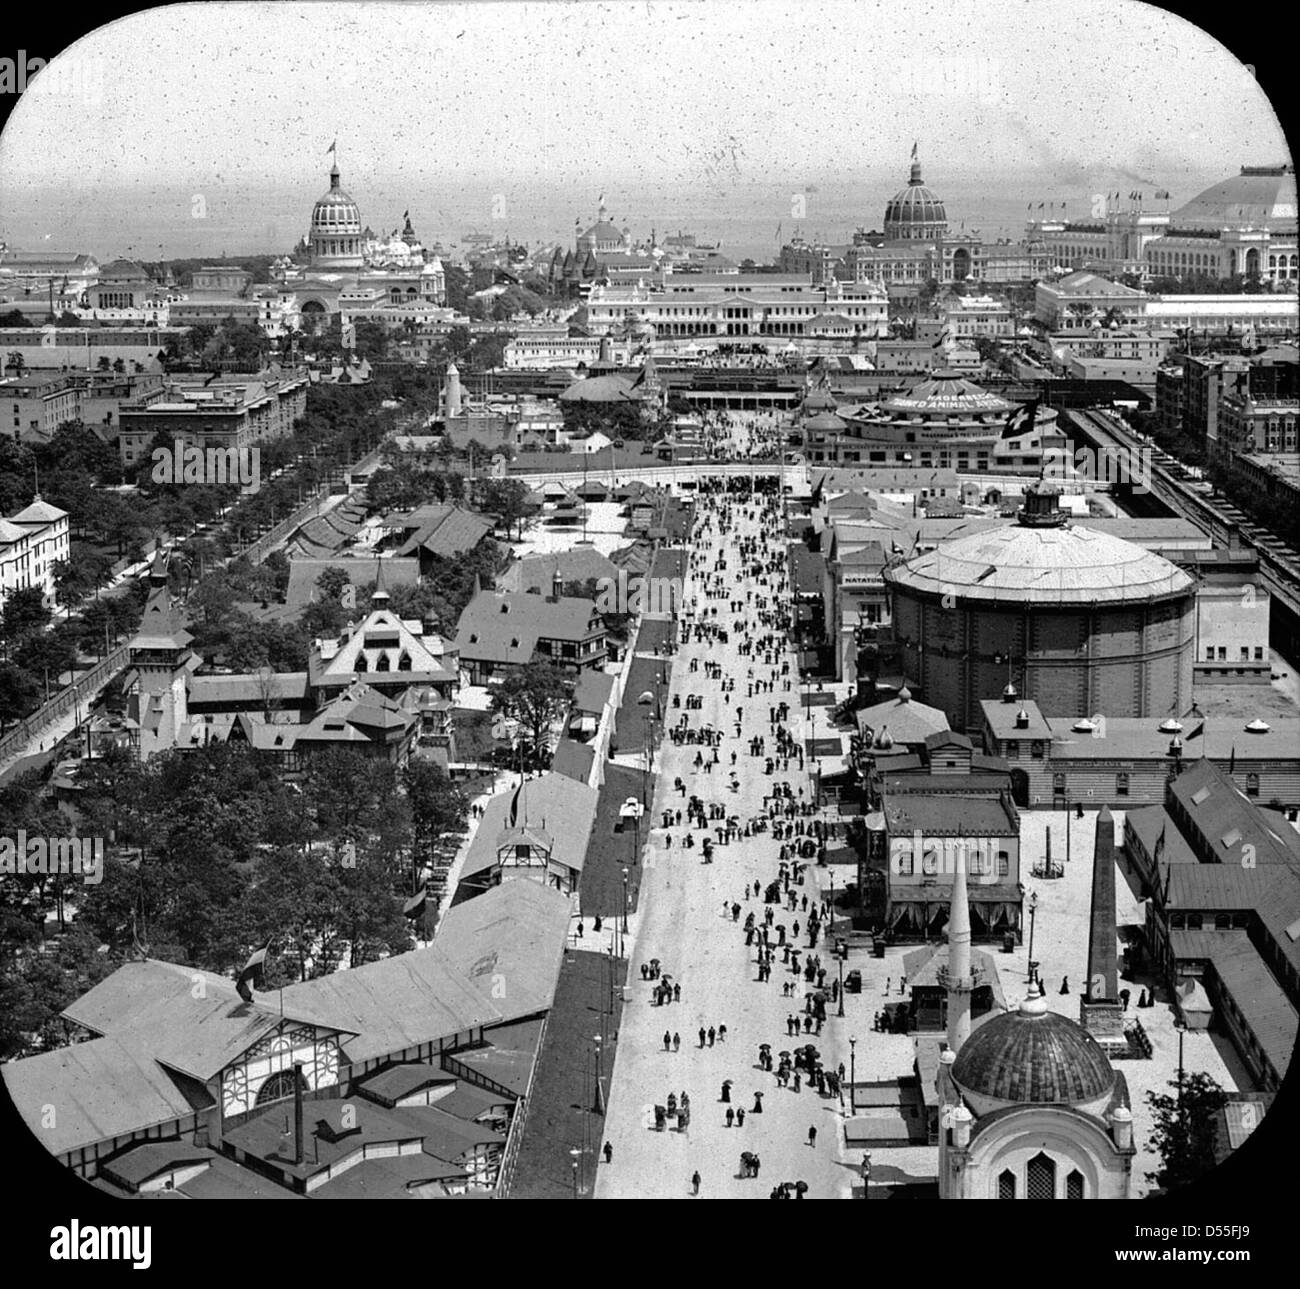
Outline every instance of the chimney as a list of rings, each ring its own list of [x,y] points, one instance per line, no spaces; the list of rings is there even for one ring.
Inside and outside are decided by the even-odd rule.
[[[560,574],[558,561],[552,579],[552,598],[557,601],[562,597],[563,591],[563,581]]]
[[[304,1161],[304,1113],[302,1064],[297,1061],[294,1065],[294,1166],[301,1166]]]

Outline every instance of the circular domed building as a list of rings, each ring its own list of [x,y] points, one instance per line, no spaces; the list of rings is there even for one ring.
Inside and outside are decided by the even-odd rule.
[[[1067,521],[1053,490],[1041,485],[1028,490],[1017,522],[943,543],[937,549],[884,569],[904,672],[926,702],[947,712],[954,729],[970,732],[980,727],[981,700],[998,698],[1012,674],[1022,695],[1034,699],[1044,713],[1063,716],[1105,711],[1152,718],[1187,709],[1191,701],[1195,605],[1195,580],[1167,560],[1132,543]]]
[[[941,1109],[939,1184],[941,1198],[1128,1198],[1134,1145],[1127,1086],[1095,1039],[1078,1023],[1049,1011],[1041,997],[1024,1000],[1017,1010],[986,1019],[954,1050],[942,1052],[936,1090]]]
[[[336,162],[330,170],[330,189],[313,206],[309,238],[312,269],[342,269],[359,268],[363,265],[364,235],[356,202],[340,187],[340,173]]]
[[[919,161],[914,153],[908,185],[893,196],[887,205],[884,217],[884,233],[887,240],[906,240],[935,241],[947,235],[948,225],[944,204],[934,192],[924,185]]]

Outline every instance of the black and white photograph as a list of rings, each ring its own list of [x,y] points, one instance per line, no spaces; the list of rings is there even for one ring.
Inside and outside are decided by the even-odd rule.
[[[141,1200],[1152,1200],[1083,1218],[1001,1222],[1004,1257],[979,1209],[866,1209],[854,1225],[938,1269],[954,1234],[1005,1274],[1147,1262],[1264,1264],[1286,1244],[1300,980],[1300,273],[1285,9],[1213,14],[1128,0],[214,1],[78,16],[70,29],[15,15],[0,51],[0,1059],[6,1155],[35,1215],[9,1241],[32,1269],[81,1260],[174,1274],[251,1269],[240,1230],[352,1242],[326,1270],[376,1272],[411,1210],[129,1208]],[[562,1256],[596,1272],[628,1236],[574,1228]],[[520,1258],[528,1222],[503,1247],[490,1215],[460,1238]],[[717,1243],[724,1228],[696,1213],[686,1227]]]

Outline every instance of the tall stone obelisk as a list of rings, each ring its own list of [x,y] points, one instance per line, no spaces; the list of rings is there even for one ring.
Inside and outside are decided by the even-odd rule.
[[[1080,1022],[1104,1047],[1124,1046],[1123,1011],[1118,995],[1114,820],[1109,810],[1104,804],[1097,818],[1094,851],[1087,970],[1080,1002]]]

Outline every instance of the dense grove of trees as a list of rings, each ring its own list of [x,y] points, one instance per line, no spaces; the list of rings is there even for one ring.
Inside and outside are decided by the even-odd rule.
[[[433,762],[414,762],[404,771],[352,749],[333,749],[314,755],[300,783],[286,783],[263,753],[217,744],[199,751],[168,753],[142,765],[126,752],[113,752],[89,765],[80,782],[81,836],[104,837],[108,853],[102,882],[18,875],[0,882],[0,1060],[31,1053],[63,1042],[57,1012],[135,952],[232,976],[254,948],[268,944],[267,987],[326,974],[345,964],[355,966],[412,947],[415,927],[401,912],[418,874],[454,843],[466,824],[466,800]],[[0,790],[0,835],[59,836],[69,833],[68,819],[47,804],[33,775]],[[46,942],[48,919],[60,933]]]

